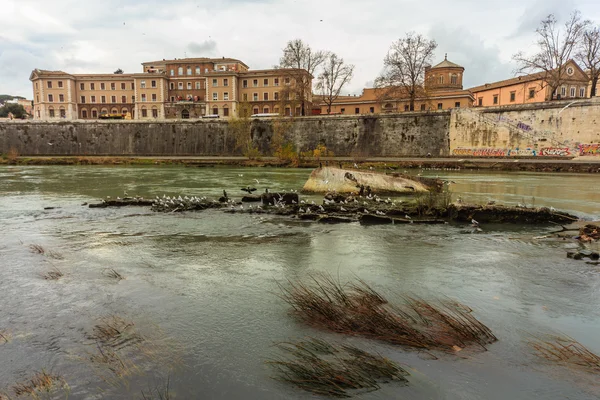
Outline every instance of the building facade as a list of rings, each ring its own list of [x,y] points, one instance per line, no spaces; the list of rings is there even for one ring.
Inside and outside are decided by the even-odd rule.
[[[35,119],[96,119],[106,115],[122,115],[132,119],[154,119],[218,117],[223,118],[238,117],[243,110],[252,114],[275,113],[293,116],[301,115],[302,109],[298,104],[307,104],[306,110],[311,110],[312,94],[309,90],[300,99],[296,80],[311,82],[312,76],[305,70],[287,69],[250,70],[247,65],[237,59],[223,58],[186,58],[142,63],[143,72],[131,74],[71,74],[61,71],[34,70],[30,77],[33,86],[34,102],[33,114]]]
[[[486,84],[468,89],[473,93],[476,107],[500,106],[520,104],[527,104],[548,101],[555,99],[580,99],[589,97],[590,87],[590,80],[588,76],[575,62],[571,60],[565,66],[563,75],[560,79],[561,83],[554,93],[550,93],[551,89],[548,83],[548,74],[542,72],[521,76],[506,80]]]
[[[471,107],[473,103],[473,95],[468,91],[463,89],[463,81],[464,67],[451,62],[446,59],[435,66],[426,68],[424,80],[425,84],[423,88],[419,88],[419,94],[415,100],[414,111],[422,111],[445,110],[458,107]],[[410,97],[406,88],[398,87],[387,87],[383,88],[365,88],[360,96],[339,96],[331,106],[330,114],[360,114],[389,113],[410,111]],[[323,98],[315,96],[315,106],[313,114],[327,114],[328,105],[324,103]]]

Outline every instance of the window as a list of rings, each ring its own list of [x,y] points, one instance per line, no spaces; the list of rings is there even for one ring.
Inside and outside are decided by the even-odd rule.
[[[64,102],[64,94],[59,94],[59,102]]]
[[[253,110],[253,114],[258,114],[259,112],[259,111],[258,107],[254,107]]]
[[[55,117],[55,113],[53,108],[50,108],[49,111],[49,116],[50,118],[54,118]]]
[[[357,107],[355,109],[355,114],[360,114],[360,109],[361,108]]]
[[[140,88],[144,89],[145,87],[146,89],[146,82],[145,80],[141,80],[140,83]]]
[[[340,112],[342,113],[340,114],[344,114],[345,112],[345,108],[341,108]]]
[[[170,90],[174,90],[174,82],[170,82],[169,86]]]
[[[103,83],[100,83],[100,88],[101,90],[105,90],[105,83],[101,82]]]
[[[134,90],[135,88],[135,84],[133,81],[131,84],[131,90]]]
[[[200,90],[201,88],[201,82],[197,81],[199,82],[195,82],[195,86],[196,90]]]
[[[192,82],[187,82],[187,89],[190,90],[192,89]]]
[[[253,101],[258,101],[258,93],[253,93]]]
[[[95,118],[93,119],[97,118],[97,111],[96,109],[92,109],[91,114],[92,114],[92,118]]]
[[[426,110],[426,106],[425,104],[421,104],[420,109],[421,111],[425,111]]]
[[[63,82],[62,81],[58,81],[58,88],[63,88]]]
[[[95,83],[90,83],[90,90],[95,90]]]
[[[567,68],[567,74],[569,75],[573,75],[574,73],[574,69],[572,67],[568,67],[570,68]]]
[[[228,107],[224,107],[223,110],[223,116],[227,117],[228,115],[229,117],[229,109]]]
[[[104,96],[101,96],[101,103],[106,103],[106,96],[102,95]]]
[[[268,114],[269,112],[269,107],[264,107],[263,109],[263,113]]]
[[[290,83],[290,78],[288,77],[286,77],[284,81],[286,85],[289,85]]]
[[[151,97],[153,102],[156,102],[157,101],[157,97],[156,93],[152,93]]]
[[[151,82],[151,86],[152,88],[156,88],[157,87],[156,82],[157,81],[153,80]]]
[[[36,95],[36,102],[39,103],[40,102],[39,99],[39,95]]]
[[[213,115],[218,115],[218,107],[214,106],[216,107],[213,107],[212,112]]]
[[[404,107],[404,111],[406,112],[409,111],[409,105],[405,105]]]
[[[290,98],[290,93],[288,92],[285,93],[285,98],[286,100],[290,100],[291,96]]]
[[[152,117],[154,118],[158,118],[158,110],[155,108],[153,108],[152,111]]]
[[[213,78],[212,81],[212,85],[213,87],[217,87],[218,85],[218,80],[215,78]]]
[[[225,78],[223,80],[223,86],[227,87],[228,85],[228,80],[229,79]]]
[[[286,107],[284,113],[285,111],[285,115],[287,116],[291,116],[291,109],[290,107]],[[343,114],[343,111],[342,112]]]
[[[38,83],[37,81],[35,84],[35,88],[38,89],[39,88]],[[39,115],[39,109],[38,111],[38,117]]]
[[[122,103],[126,103],[127,101],[127,97],[125,96],[121,96],[121,101]]]
[[[478,101],[478,105],[481,106],[483,105],[483,98],[479,98]]]
[[[85,84],[84,83],[80,83],[80,90],[85,90]]]
[[[81,113],[82,113],[82,118],[86,119],[87,117],[87,110],[83,109]]]
[[[135,103],[135,96],[131,96],[131,102],[134,103]]]
[[[80,99],[82,104],[85,104],[86,103],[86,99],[85,96],[81,96],[81,97]]]
[[[510,102],[515,102],[516,98],[516,93],[517,92],[513,91],[511,92],[510,93]]]
[[[121,85],[121,90],[126,90],[126,83],[122,82]]]
[[[121,113],[124,115],[126,115],[128,112],[127,108],[122,108]]]
[[[269,85],[269,81],[268,78],[265,78],[263,81],[263,86],[267,86]]]
[[[374,107],[370,107],[370,113],[374,113],[375,111]]]
[[[195,69],[195,73],[196,75],[200,75],[201,71],[199,66],[196,66]]]
[[[443,84],[444,82],[444,78],[441,74],[441,76],[439,76],[439,81],[438,79],[439,84]]]
[[[275,92],[274,95],[274,100],[277,101],[279,100],[279,92]]]
[[[111,110],[111,114],[118,114],[118,109],[114,108],[112,109]]]
[[[494,95],[493,98],[493,104],[496,105],[497,105],[499,100],[498,95]]]
[[[529,99],[531,99],[535,98],[535,89],[529,89]]]
[[[461,104],[460,102],[455,102],[455,108],[460,108]]]
[[[111,103],[114,103],[118,102],[116,100],[116,96],[112,95],[114,96],[111,96]]]
[[[146,102],[147,98],[146,99],[146,95],[147,94],[143,93],[141,95],[141,100],[142,102]]]
[[[451,84],[455,85],[458,84],[458,76],[456,74],[452,74],[451,77]]]
[[[440,110],[444,109],[443,108],[443,103],[438,103],[437,105],[437,109]]]
[[[214,92],[213,91],[212,97],[213,101],[217,101],[218,99],[218,93]]]
[[[584,98],[586,97],[586,89],[583,87],[580,88],[579,97]]]
[[[576,89],[575,87],[571,87],[570,90],[570,97],[575,97],[576,95]]]
[[[66,110],[64,108],[60,108],[59,113],[60,111],[60,118],[66,118]]]
[[[279,86],[279,78],[274,78],[274,86]]]
[[[183,90],[183,82],[178,82],[178,88],[179,90]]]
[[[228,101],[229,100],[229,96],[228,92],[224,92],[223,96],[223,100],[226,101]]]
[[[258,81],[259,80],[255,79],[253,81],[253,87],[257,87],[258,85]]]
[[[263,101],[267,101],[269,100],[269,96],[268,92],[264,92],[263,95]]]
[[[147,110],[146,108],[142,108],[141,112],[142,116],[142,117],[146,118],[147,116]]]
[[[566,87],[563,86],[561,89],[561,96],[564,96],[562,97],[566,96]]]
[[[116,90],[116,83],[112,82],[111,83],[111,90]]]
[[[47,83],[47,87],[50,88],[52,88],[52,81],[48,81]]]
[[[52,94],[48,94],[48,102],[53,102],[53,96]]]
[[[247,80],[243,80],[242,85],[243,88],[247,88],[248,86],[248,82]]]
[[[178,75],[183,75],[183,67],[178,67]]]
[[[192,69],[191,67],[187,67],[187,75],[190,76],[192,75]]]
[[[175,101],[175,97],[173,96],[170,97],[171,102],[174,102]]]
[[[174,71],[172,68],[170,71],[170,76],[174,76],[175,74],[174,75]]]

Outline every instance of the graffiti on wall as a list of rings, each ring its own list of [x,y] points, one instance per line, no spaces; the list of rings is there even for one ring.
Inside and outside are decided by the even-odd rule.
[[[507,154],[510,156],[537,156],[537,150],[530,148],[520,149],[522,148],[518,148],[514,149],[510,149]]]
[[[567,147],[546,147],[538,151],[538,150],[531,148],[501,149],[495,148],[459,148],[453,149],[452,154],[456,156],[485,157],[535,157],[539,156],[546,157],[567,157],[572,155],[571,150]],[[600,144],[595,144],[595,154],[600,156]]]
[[[571,154],[570,149],[567,147],[547,147],[549,148],[545,148],[541,149],[540,154],[541,156],[556,157],[563,157],[570,156]]]
[[[594,143],[590,144],[579,144],[578,147],[579,155],[584,156],[600,156],[600,144],[598,143]]]
[[[457,148],[452,150],[452,154],[456,156],[462,156],[483,157],[503,157],[507,155],[507,149],[489,148]]]

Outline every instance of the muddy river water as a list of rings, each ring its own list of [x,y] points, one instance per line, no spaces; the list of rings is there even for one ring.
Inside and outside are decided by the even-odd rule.
[[[310,171],[301,169],[145,167],[19,167],[0,166],[0,330],[8,339],[0,341],[0,394],[14,395],[12,387],[42,370],[62,376],[69,386],[69,399],[136,399],[168,379],[171,393],[178,399],[304,399],[311,395],[272,379],[273,372],[265,362],[274,355],[273,343],[315,336],[380,353],[402,364],[410,372],[409,385],[384,384],[380,390],[357,396],[362,399],[598,399],[600,392],[597,376],[539,360],[527,344],[528,338],[545,334],[568,335],[600,354],[600,267],[566,258],[566,250],[577,243],[536,238],[554,229],[550,226],[489,225],[476,235],[465,225],[418,226],[414,225],[365,227],[358,224],[324,225],[270,215],[229,214],[218,211],[158,214],[146,208],[91,209],[81,204],[107,196],[138,195],[148,197],[179,194],[218,197],[224,188],[235,198],[244,194],[238,189],[251,184],[261,190],[300,190]],[[307,278],[313,272],[329,272],[343,280],[360,277],[388,296],[410,293],[424,297],[448,296],[472,307],[475,316],[491,328],[499,340],[485,351],[436,359],[375,341],[326,333],[303,325],[288,315],[288,306],[277,297],[277,282]],[[600,176],[568,174],[484,173],[457,171],[422,171],[424,175],[452,179],[454,196],[469,201],[556,207],[589,219],[600,219]],[[148,347],[124,344],[120,352],[131,358],[127,376],[117,379],[106,366],[92,360],[96,347],[90,336],[100,318],[111,315],[131,322]],[[45,280],[41,275],[55,268],[65,275],[58,280]],[[126,278],[120,281],[107,276],[111,268]],[[42,246],[44,254],[32,251],[31,245]]]

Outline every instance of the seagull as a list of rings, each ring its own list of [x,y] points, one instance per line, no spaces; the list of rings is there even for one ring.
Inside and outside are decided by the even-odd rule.
[[[238,174],[239,177],[243,177],[243,174]]]
[[[412,219],[407,213],[405,216],[405,219],[411,220]]]
[[[346,212],[347,211],[344,207],[340,207],[340,211],[342,212]]]
[[[257,184],[261,184],[260,183],[258,179],[254,179],[254,180]]]

